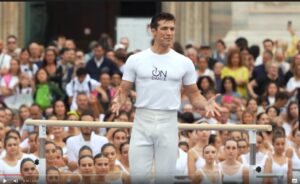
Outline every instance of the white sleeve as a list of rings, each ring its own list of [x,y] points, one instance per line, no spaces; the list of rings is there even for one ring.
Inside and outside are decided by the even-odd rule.
[[[9,84],[9,88],[12,89],[16,86],[14,85],[17,85],[19,81],[19,79],[14,77],[10,80]]]
[[[38,68],[37,64],[33,64],[33,72],[32,70],[33,74],[34,75],[35,75],[39,68]]]
[[[295,85],[293,85],[294,78],[292,78],[294,77],[290,78],[287,84],[287,88],[286,88],[288,92],[290,92],[295,89]]]
[[[5,81],[4,81],[2,77],[0,80],[0,86],[2,87],[6,87]]]
[[[28,142],[28,138],[26,138],[18,145],[22,148],[26,148],[30,147],[30,146]]]
[[[66,92],[68,96],[68,97],[72,97],[74,95],[73,92],[73,88],[72,90],[73,86],[73,80],[71,80],[66,86]]]
[[[195,67],[193,63],[189,58],[187,62],[186,60],[185,67],[186,65],[186,71],[183,77],[183,85],[188,85],[195,84],[196,82],[197,77],[195,76],[197,75],[195,69]]]
[[[132,56],[130,56],[127,60],[124,67],[124,71],[123,75],[122,80],[131,81],[129,82],[134,82],[136,78],[136,74],[135,67],[136,62]]]
[[[3,64],[2,62],[1,67],[2,68],[10,69],[10,62],[12,58],[10,57],[12,56],[6,55],[3,60]]]
[[[100,87],[100,83],[97,81],[93,79],[91,79],[91,84],[92,90],[96,89],[99,85]]]
[[[74,152],[74,145],[72,145],[72,141],[71,143],[69,139],[68,139],[66,144],[67,150],[68,161],[69,163],[73,161],[77,162],[76,155]]]

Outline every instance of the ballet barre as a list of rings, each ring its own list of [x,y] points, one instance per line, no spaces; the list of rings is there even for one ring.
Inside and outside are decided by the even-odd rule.
[[[111,128],[131,128],[134,124],[130,122],[110,122],[88,121],[79,121],[57,120],[35,120],[29,119],[25,121],[25,125],[33,125],[39,127],[39,141],[40,147],[39,157],[40,159],[39,170],[43,177],[38,178],[40,183],[45,183],[46,167],[45,153],[46,131],[46,126],[60,126],[67,127],[65,126],[76,127],[88,127]],[[254,125],[256,124],[247,125],[211,124],[201,123],[203,124],[192,123],[194,124],[186,123],[178,123],[178,128],[182,130],[228,130],[230,131],[235,130],[244,131],[248,131],[249,135],[250,157],[249,182],[251,184],[255,182],[254,179],[256,176],[255,166],[256,148],[256,132],[261,131],[272,131],[272,125]]]
[[[79,121],[57,120],[34,120],[30,119],[25,121],[25,124],[39,126],[39,125],[50,126],[66,126],[87,127],[92,127],[111,128],[131,128],[133,124],[134,123],[128,122],[108,122],[86,121]],[[194,129],[203,130],[246,130],[267,131],[271,131],[273,126],[269,125],[242,125],[220,124],[208,124],[204,123],[200,124],[193,123],[195,124],[185,123],[178,123],[178,128],[184,130],[196,130]]]

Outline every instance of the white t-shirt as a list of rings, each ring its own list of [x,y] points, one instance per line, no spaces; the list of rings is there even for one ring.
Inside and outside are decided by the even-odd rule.
[[[178,53],[171,49],[168,53],[164,54],[156,54],[150,48],[143,51],[130,56],[126,62],[123,77],[122,79],[126,81],[135,82],[136,89],[137,95],[135,106],[139,108],[144,108],[162,110],[178,110],[180,106],[180,91],[181,85],[190,85],[196,83],[196,74],[194,65],[192,61],[186,57]]]
[[[78,77],[73,78],[66,86],[66,92],[69,97],[72,97],[72,103],[70,109],[73,110],[77,110],[77,106],[76,99],[78,92],[84,92],[89,96],[93,90],[95,90],[100,84],[99,82],[93,79],[88,75],[87,74],[83,82],[81,84],[80,81],[79,82]]]
[[[2,179],[4,178],[9,181],[16,179],[20,173],[20,167],[21,163],[24,158],[29,158],[33,160],[34,161],[38,158],[32,154],[27,154],[23,153],[22,156],[22,158],[18,160],[15,166],[8,165],[3,159],[0,159],[0,172],[1,174],[0,179]]]
[[[7,69],[11,68],[10,67],[10,62],[12,58],[7,54],[2,53],[1,55],[0,53],[0,69],[6,68]]]
[[[38,66],[35,64],[33,64],[31,69],[30,70],[29,64],[21,64],[20,67],[21,72],[27,74],[29,78],[32,78],[30,79],[34,78],[34,76],[38,70]]]
[[[295,88],[299,88],[300,86],[300,80],[295,80],[295,77],[291,77],[293,78],[290,78],[287,84],[287,91],[289,91],[289,92],[295,89]]]
[[[101,153],[101,149],[104,144],[108,143],[108,139],[106,137],[97,135],[93,132],[92,131],[90,141],[85,141],[82,135],[83,134],[76,135],[78,136],[73,136],[68,139],[66,143],[67,150],[68,162],[74,161],[77,162],[79,158],[79,151],[81,147],[85,145],[89,146],[92,150],[93,152],[93,156],[94,156],[99,153]]]

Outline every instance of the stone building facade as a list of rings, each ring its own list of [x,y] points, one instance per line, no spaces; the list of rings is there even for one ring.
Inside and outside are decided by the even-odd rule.
[[[268,37],[272,39],[282,39],[289,40],[289,35],[286,30],[286,25],[287,21],[292,21],[296,31],[300,29],[300,25],[297,21],[300,17],[300,2],[161,2],[161,10],[175,14],[177,20],[176,35],[176,40],[182,43],[183,45],[192,42],[198,45],[204,45],[211,44],[219,38],[224,39],[227,44],[232,44],[235,38],[242,36],[248,38],[251,44],[260,44],[263,38]],[[29,34],[29,24],[26,12],[26,7],[28,2],[0,2],[0,38],[4,39],[10,34],[16,35],[19,39],[21,45],[26,42]]]

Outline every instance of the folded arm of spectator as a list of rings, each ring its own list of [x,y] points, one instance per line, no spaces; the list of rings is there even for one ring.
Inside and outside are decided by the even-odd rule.
[[[252,98],[253,97],[255,99],[259,98],[258,97],[256,93],[255,95],[254,88],[255,87],[257,86],[257,83],[255,79],[254,79],[250,81],[247,86],[248,90],[248,91]]]

